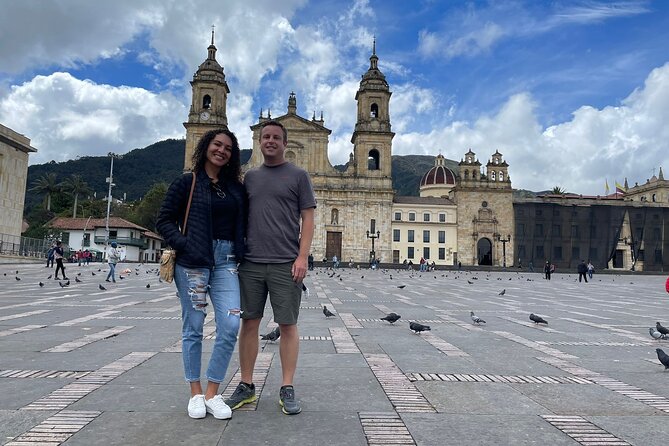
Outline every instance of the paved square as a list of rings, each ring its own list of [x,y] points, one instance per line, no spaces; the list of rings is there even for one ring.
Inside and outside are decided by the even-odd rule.
[[[669,326],[669,296],[664,290],[664,276],[600,274],[587,284],[579,284],[574,274],[556,274],[550,282],[528,272],[441,271],[422,273],[394,270],[315,270],[308,277],[309,296],[303,298],[300,319],[301,351],[295,385],[304,412],[291,418],[282,414],[277,403],[280,379],[279,344],[263,342],[254,377],[260,393],[258,402],[235,412],[231,421],[188,419],[186,409],[189,393],[182,376],[180,337],[180,310],[173,285],[158,282],[153,265],[126,265],[131,271],[115,284],[104,283],[106,264],[68,267],[69,287],[46,277],[54,271],[39,265],[0,265],[0,445],[168,445],[177,444],[428,445],[644,445],[660,443],[669,437],[669,373],[660,365],[654,349],[659,346],[669,353],[669,340],[652,340],[647,331],[657,320]],[[240,378],[236,354],[221,389],[230,393]],[[204,362],[208,359],[214,334],[213,313],[207,318]],[[432,327],[417,335],[409,329],[409,320]],[[261,327],[266,332],[274,327],[269,306]],[[391,311],[402,315],[394,325],[379,319]],[[528,319],[531,312],[546,318],[548,325],[536,325]],[[473,325],[469,311],[485,320],[486,324]],[[336,316],[325,319],[321,306],[326,305]]]

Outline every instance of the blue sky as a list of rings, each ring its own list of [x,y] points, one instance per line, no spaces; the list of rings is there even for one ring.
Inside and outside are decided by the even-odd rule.
[[[0,20],[0,123],[28,136],[39,151],[31,156],[31,164],[113,152],[123,153],[168,137],[182,138],[190,97],[189,79],[206,55],[212,24],[216,25],[217,60],[224,66],[231,92],[228,102],[229,127],[238,134],[242,147],[251,147],[249,126],[255,123],[261,107],[276,116],[285,112],[289,92],[296,91],[301,116],[324,113],[326,127],[332,130],[328,154],[333,165],[345,162],[352,149],[350,139],[355,120],[355,95],[361,74],[368,68],[373,35],[377,37],[378,64],[390,83],[394,154],[442,154],[458,161],[470,147],[484,164],[497,149],[505,155],[514,187],[537,190],[558,186],[582,194],[602,194],[604,181],[644,182],[661,166],[669,152],[669,54],[669,2],[661,1],[376,1],[370,0],[317,2],[304,0],[148,1],[118,0],[109,4],[79,0],[42,1],[7,2]]]

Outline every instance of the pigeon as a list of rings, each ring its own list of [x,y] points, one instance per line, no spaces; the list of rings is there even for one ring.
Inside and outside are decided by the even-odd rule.
[[[502,291],[497,294],[501,296],[505,295],[506,290],[504,288]]]
[[[667,327],[662,326],[660,322],[656,322],[656,327],[657,331],[664,335],[668,335],[669,333],[669,329],[665,328]]]
[[[91,275],[93,276],[97,275],[93,272],[91,272]]]
[[[119,275],[119,279],[122,280],[126,277]]]
[[[392,324],[401,318],[401,316],[393,312],[389,313],[389,314],[382,318],[381,319],[389,322]]]
[[[669,355],[666,354],[662,349],[658,348],[657,347],[656,351],[659,361],[665,366],[665,370],[669,369]]]
[[[40,287],[43,287],[44,285],[44,283],[40,281],[39,284]]]
[[[529,317],[535,324],[543,323],[544,324],[548,324],[548,322],[544,319],[543,318],[532,313],[531,313]]]
[[[98,285],[98,286],[100,290],[106,290],[106,288],[101,284]]]
[[[80,272],[76,274],[78,275],[76,276],[81,276],[81,272]]]
[[[469,284],[473,284],[473,282],[469,281],[468,279],[467,282]]]
[[[21,279],[21,278],[17,276],[15,277],[16,281],[20,281]]]
[[[61,288],[67,287],[67,284],[65,284],[59,281],[60,282],[58,282]]]
[[[150,284],[146,284],[146,287],[147,289],[150,288]]]
[[[68,278],[66,282],[65,281],[65,286],[69,286],[70,285],[70,281]]]
[[[278,325],[275,329],[265,335],[261,335],[261,340],[265,340],[273,342],[279,339],[280,335],[280,328]]]
[[[76,275],[75,278],[75,282],[80,283],[82,282]]]
[[[19,270],[15,270],[17,271],[14,273],[19,274]]]
[[[47,280],[52,278],[53,276],[53,274],[52,274],[48,276],[47,279]]]
[[[475,315],[473,311],[470,311],[470,316],[473,322],[477,324],[484,323],[486,323],[486,321]]]
[[[652,327],[649,328],[649,333],[651,337],[658,340],[660,339],[664,339],[667,337],[661,333],[657,331]]]
[[[329,311],[325,305],[323,307],[323,313],[326,317],[326,318],[335,316],[330,310]]]
[[[397,286],[397,288],[402,289],[406,287],[406,285],[401,285]]]
[[[431,327],[427,325],[423,325],[419,323],[411,321],[409,325],[409,328],[416,333],[418,333],[424,331],[431,331]]]

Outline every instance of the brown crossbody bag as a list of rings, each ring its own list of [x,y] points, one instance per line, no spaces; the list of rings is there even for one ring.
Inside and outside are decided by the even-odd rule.
[[[160,260],[159,275],[161,280],[171,283],[173,280],[177,253],[175,249],[165,249],[162,254]],[[193,172],[192,182],[184,218],[184,222],[181,231],[184,236],[186,233],[186,228],[191,204],[195,185],[196,174]]]

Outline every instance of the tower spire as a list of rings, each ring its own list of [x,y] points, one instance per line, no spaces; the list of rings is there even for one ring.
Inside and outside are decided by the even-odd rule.
[[[211,39],[211,45],[214,45],[214,35],[215,25],[212,24]]]
[[[378,70],[378,58],[376,54],[376,39],[374,35],[373,42],[373,50],[369,60],[370,60],[370,66],[369,70]]]

